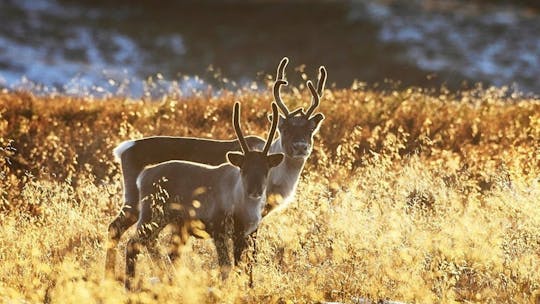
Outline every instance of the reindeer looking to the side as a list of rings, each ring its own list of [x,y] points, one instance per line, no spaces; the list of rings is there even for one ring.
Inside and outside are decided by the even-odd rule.
[[[157,136],[125,141],[114,149],[115,156],[120,161],[123,177],[124,203],[118,215],[110,224],[108,230],[108,241],[106,259],[106,272],[109,277],[114,276],[117,245],[124,232],[137,221],[139,213],[138,203],[139,197],[139,190],[136,184],[137,177],[145,166],[172,160],[182,160],[214,165],[218,165],[227,161],[226,154],[230,151],[240,151],[241,147],[237,140],[218,140],[184,137],[175,137]],[[288,63],[288,58],[284,57],[278,66],[276,80],[273,87],[274,97],[282,112],[278,125],[279,138],[271,144],[270,153],[285,153],[285,158],[278,166],[271,169],[268,179],[267,192],[268,201],[263,212],[263,216],[278,206],[285,206],[293,195],[304,165],[312,150],[314,137],[324,118],[322,114],[313,114],[318,106],[323,93],[327,75],[326,70],[322,65],[319,69],[319,75],[316,91],[310,81],[307,85],[312,95],[312,103],[308,111],[304,112],[301,108],[290,112],[281,99],[280,88],[286,84],[285,77],[285,69]],[[261,149],[265,143],[264,139],[254,136],[249,136],[245,138],[248,147]]]
[[[137,179],[137,185],[140,195],[140,211],[136,235],[128,241],[126,252],[126,288],[131,288],[131,280],[134,276],[137,256],[142,247],[146,247],[154,258],[160,256],[156,252],[155,241],[161,230],[170,223],[178,233],[179,237],[170,249],[169,255],[176,255],[179,247],[184,244],[188,235],[201,236],[201,229],[213,238],[218,254],[219,265],[223,267],[232,266],[229,257],[228,238],[232,236],[234,247],[234,257],[236,265],[248,243],[248,236],[256,230],[262,217],[262,212],[266,199],[267,180],[270,170],[280,164],[284,157],[282,153],[268,154],[278,123],[278,112],[276,103],[272,103],[273,117],[268,138],[262,151],[251,151],[244,138],[239,124],[240,104],[235,102],[233,117],[234,128],[243,153],[233,152],[227,153],[228,163],[217,166],[211,166],[185,161],[170,161],[147,167],[141,172]]]

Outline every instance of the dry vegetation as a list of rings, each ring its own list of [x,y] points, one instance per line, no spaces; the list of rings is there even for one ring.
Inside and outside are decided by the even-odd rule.
[[[265,218],[259,232],[260,250],[255,268],[255,288],[247,289],[247,276],[239,270],[225,282],[220,282],[212,242],[192,239],[173,270],[174,279],[171,283],[151,284],[149,277],[157,275],[152,267],[143,265],[140,279],[144,288],[139,292],[128,294],[118,282],[103,279],[106,228],[121,204],[121,173],[112,156],[112,148],[125,139],[157,134],[233,138],[230,122],[233,101],[243,102],[246,132],[262,135],[267,126],[266,113],[270,108],[271,94],[247,91],[213,93],[205,92],[186,97],[173,94],[156,102],[138,102],[114,97],[101,100],[60,96],[37,97],[25,92],[2,92],[0,99],[0,302],[105,303],[133,302],[188,303],[220,302],[229,303],[274,303],[336,301],[359,303],[364,299],[390,299],[408,302],[540,303],[540,150],[540,100],[509,95],[497,89],[478,89],[457,95],[449,92],[435,93],[413,88],[380,93],[361,86],[346,90],[327,90],[320,109],[326,117],[294,200],[288,209]],[[305,88],[295,88],[285,95],[292,107],[310,99]]]

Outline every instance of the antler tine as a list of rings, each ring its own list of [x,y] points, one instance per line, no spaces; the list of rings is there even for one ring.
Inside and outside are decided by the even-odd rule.
[[[277,105],[274,101],[272,104],[272,113],[273,111],[272,118],[272,122],[270,131],[268,135],[267,140],[264,147],[263,152],[264,155],[267,155],[272,143],[276,130],[278,123],[279,118]]]
[[[285,79],[285,75],[284,72],[289,60],[287,57],[283,57],[283,58],[280,62],[277,71],[276,80],[283,80]]]
[[[311,81],[307,81],[307,85],[313,97],[312,102],[312,104],[308,110],[305,115],[308,119],[309,118],[313,112],[318,106],[320,101],[319,96]]]
[[[285,104],[283,102],[281,98],[280,91],[280,87],[283,85],[287,85],[287,81],[283,80],[276,80],[275,85],[274,83],[274,88],[273,93],[274,91],[274,97],[275,101],[285,116],[287,116],[289,115],[289,111]]]
[[[302,114],[304,113],[304,109],[303,108],[299,108],[295,110],[294,111],[289,113],[289,117],[293,117],[299,113]]]
[[[319,71],[319,76],[317,86],[317,92],[320,98],[321,97],[322,97],[326,81],[327,77],[327,72],[325,67],[324,66],[320,66]]]
[[[288,109],[281,99],[280,90],[281,85],[287,85],[287,83],[285,79],[285,69],[289,61],[288,57],[283,57],[278,66],[276,78],[276,80],[274,84],[274,98],[277,103],[277,104],[282,111],[285,116],[289,116],[289,111]]]
[[[240,117],[240,104],[239,102],[235,102],[234,106],[233,119],[233,125],[239,142],[242,150],[244,154],[248,153],[250,151],[248,146],[242,133],[242,131],[240,127],[240,121],[239,123]]]

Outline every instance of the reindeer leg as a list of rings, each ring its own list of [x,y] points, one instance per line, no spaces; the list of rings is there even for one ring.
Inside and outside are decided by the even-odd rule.
[[[156,240],[159,234],[166,225],[166,221],[162,212],[153,212],[153,202],[146,200],[141,200],[141,207],[136,235],[129,240],[126,247],[126,263],[125,272],[126,270],[125,285],[126,289],[131,290],[133,289],[132,281],[135,275],[137,257],[143,247],[146,247],[153,260],[157,260],[160,256],[156,246]]]
[[[141,243],[139,237],[134,237],[128,241],[126,248],[126,265],[125,288],[128,290],[133,290],[133,283],[132,281],[135,275],[135,269],[136,261],[141,249]]]
[[[146,247],[152,261],[153,267],[157,266],[159,273],[157,277],[158,279],[163,273],[165,277],[165,278],[171,281],[171,272],[168,266],[168,263],[165,262],[164,256],[160,253],[158,248],[157,245],[157,240],[153,237],[152,240],[146,244]],[[157,235],[159,232],[155,234]]]
[[[148,224],[148,222],[142,223],[140,221],[137,231],[137,235],[129,240],[126,247],[126,272],[125,285],[126,289],[131,290],[133,289],[132,281],[135,276],[137,258],[143,247],[146,247],[154,263],[158,263],[158,268],[163,269],[162,263],[163,259],[157,247],[157,237],[164,227],[164,226],[161,222],[157,222],[157,226]]]
[[[231,267],[231,263],[229,255],[228,240],[228,235],[223,232],[218,232],[213,234],[214,244],[215,244],[218,256],[218,262],[221,269],[221,276],[224,281],[228,277]]]
[[[243,236],[243,234],[237,233],[239,234],[235,233],[233,240],[234,246],[234,266],[238,266],[241,260],[242,254],[248,245],[248,237]]]
[[[257,236],[258,230],[255,230],[250,236],[251,243],[252,247],[251,256],[248,260],[248,265],[247,269],[249,277],[249,283],[248,283],[250,288],[253,288],[254,284],[253,283],[253,268],[257,261]]]
[[[249,277],[249,288],[253,287],[253,266],[255,262],[256,256],[256,245],[257,229],[248,236],[244,236],[242,227],[240,226],[238,222],[235,222],[235,233],[233,238],[234,248],[234,258],[235,266],[239,265],[241,261],[243,253],[247,247],[251,244],[252,250],[247,255],[246,267],[246,271]]]
[[[232,233],[234,232],[234,220],[231,214],[227,213],[216,220],[216,224],[211,231],[211,234],[214,240],[214,243],[216,247],[218,258],[218,262],[220,266],[221,270],[221,276],[224,281],[227,278],[232,267],[229,253],[230,249],[228,243]]]
[[[171,230],[172,235],[172,239],[168,249],[168,257],[173,267],[175,262],[179,255],[179,249],[187,243],[188,236],[189,236],[186,225],[176,223],[171,225],[172,229]]]
[[[162,262],[163,270],[166,271],[168,281],[171,282],[173,281],[174,273],[174,265],[176,260],[179,256],[180,247],[184,246],[187,243],[188,235],[187,227],[183,224],[174,223],[170,225],[171,229],[172,238],[167,251],[167,260]]]
[[[117,246],[120,239],[124,232],[137,221],[138,215],[138,211],[135,203],[125,203],[125,204],[119,214],[108,227],[108,237],[105,267],[106,278],[114,278],[117,250]]]

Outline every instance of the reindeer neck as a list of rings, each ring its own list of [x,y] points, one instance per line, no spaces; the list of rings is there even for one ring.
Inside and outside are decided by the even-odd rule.
[[[278,194],[281,198],[286,199],[290,197],[294,192],[305,163],[305,159],[297,159],[285,156],[283,161],[278,166],[273,168],[270,170],[269,183],[267,190],[267,195],[273,196]],[[285,153],[279,138],[273,144],[270,150],[273,153]]]
[[[299,159],[297,158],[292,158],[286,155],[285,150],[282,145],[281,138],[280,136],[278,139],[273,142],[270,148],[269,153],[282,153],[285,155],[284,159],[280,165],[275,169],[279,168],[279,170],[284,170],[292,174],[296,172],[299,174],[302,170],[305,164],[306,158]]]
[[[240,170],[236,167],[231,166],[225,173],[229,182],[224,184],[221,190],[224,194],[222,203],[228,207],[227,211],[232,215],[234,219],[242,230],[238,232],[247,235],[256,229],[262,216],[261,212],[264,206],[266,195],[264,194],[262,199],[253,199],[248,197],[241,178]]]
[[[223,176],[228,182],[221,184],[223,185],[221,191],[224,195],[224,198],[230,202],[234,202],[234,205],[239,206],[244,206],[242,205],[253,203],[247,194],[241,179],[241,175],[240,170],[236,167],[228,164],[223,168],[224,172]]]
[[[217,176],[216,184],[219,185],[219,189],[216,193],[220,193],[220,198],[224,203],[235,202],[242,198],[241,194],[244,192],[240,174],[240,170],[236,167],[227,163],[220,166],[215,169],[220,172],[214,176]]]

